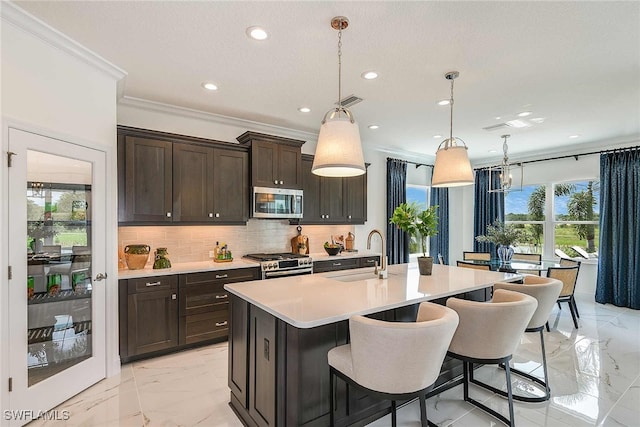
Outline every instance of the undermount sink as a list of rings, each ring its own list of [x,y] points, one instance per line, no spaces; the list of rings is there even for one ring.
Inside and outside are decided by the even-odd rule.
[[[376,280],[383,280],[378,278],[373,272],[367,272],[365,273],[360,273],[348,274],[338,275],[330,277],[331,279],[343,282],[349,282],[369,280],[375,279]],[[394,274],[388,273],[389,277]]]

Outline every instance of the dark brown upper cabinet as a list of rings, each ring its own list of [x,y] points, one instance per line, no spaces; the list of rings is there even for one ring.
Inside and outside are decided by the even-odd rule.
[[[303,218],[299,223],[306,224],[364,224],[367,218],[366,206],[367,200],[367,175],[348,178],[322,177],[315,175],[311,172],[313,161],[313,156],[307,155],[302,155],[302,179],[304,195],[303,202]],[[297,223],[297,220],[292,220],[291,223]]]
[[[302,189],[301,147],[304,141],[267,135],[254,132],[246,132],[237,138],[240,144],[250,146],[251,158],[251,182],[252,186]]]
[[[119,222],[126,224],[196,223],[221,224],[245,224],[248,218],[249,186],[248,153],[246,148],[210,140],[123,127],[119,127],[118,151],[119,173]]]

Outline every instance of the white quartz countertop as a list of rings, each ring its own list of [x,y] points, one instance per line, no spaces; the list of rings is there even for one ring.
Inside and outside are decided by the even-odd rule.
[[[121,269],[118,273],[118,278],[123,279],[180,274],[222,270],[255,267],[260,267],[259,262],[243,258],[236,258],[231,262],[218,263],[211,261],[179,263],[172,263],[172,268],[168,269],[156,269],[148,268],[136,270]],[[345,252],[334,256],[330,256],[326,253],[314,253],[310,255],[314,261],[320,261],[334,259],[358,258],[370,256],[379,256],[379,253],[367,252]]]
[[[378,279],[373,273],[373,268],[364,268],[256,281],[228,284],[224,286],[226,290],[297,328],[311,328],[347,319],[351,316],[358,314],[365,315],[458,294],[488,287],[498,281],[512,281],[522,278],[517,274],[503,273],[441,265],[434,265],[432,276],[420,276],[416,263],[388,266],[388,279]]]
[[[125,269],[119,270],[118,275],[119,279],[127,279],[144,277],[169,275],[222,270],[256,267],[261,266],[258,262],[240,258],[230,262],[218,263],[210,261],[179,263],[172,263],[172,267],[168,269],[156,269],[148,268],[136,270],[131,270]]]

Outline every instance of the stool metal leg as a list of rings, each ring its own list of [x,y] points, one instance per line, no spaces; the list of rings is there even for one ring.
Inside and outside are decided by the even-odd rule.
[[[396,427],[397,425],[397,409],[396,402],[397,401],[393,400],[391,402],[392,411],[391,415],[392,421],[392,427]]]
[[[334,376],[333,369],[330,369],[330,427],[334,427],[335,423],[334,416],[335,418],[334,410],[335,412],[334,403],[334,398],[335,400],[334,392],[335,394],[334,385]]]

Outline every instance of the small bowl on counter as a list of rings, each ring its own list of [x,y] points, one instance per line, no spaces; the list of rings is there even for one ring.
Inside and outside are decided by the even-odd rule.
[[[337,255],[341,252],[342,248],[342,246],[338,245],[330,245],[328,246],[324,246],[324,248],[328,255],[333,256]]]

